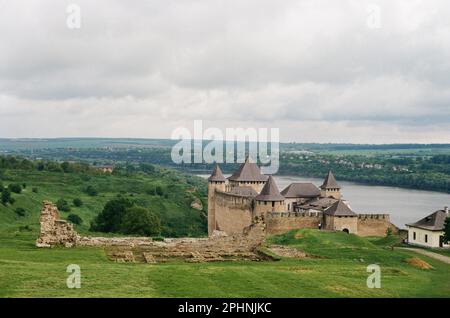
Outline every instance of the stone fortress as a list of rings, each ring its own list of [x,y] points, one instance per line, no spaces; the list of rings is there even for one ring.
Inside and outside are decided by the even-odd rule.
[[[272,176],[262,175],[258,166],[247,157],[245,161],[236,172],[226,179],[223,175],[220,168],[217,164],[208,180],[208,234],[212,235],[216,231],[222,231],[229,235],[239,234],[256,220],[264,220],[267,234],[279,234],[294,229],[309,228],[333,231],[343,231],[362,236],[384,236],[390,229],[394,234],[398,230],[390,221],[389,214],[356,214],[342,196],[340,187],[331,171],[329,171],[322,185],[318,189],[313,183],[292,183],[280,192]]]

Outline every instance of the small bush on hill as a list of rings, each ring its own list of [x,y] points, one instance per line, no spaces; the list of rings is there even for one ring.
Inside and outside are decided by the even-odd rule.
[[[68,202],[64,199],[59,199],[56,204],[57,204],[57,206],[58,210],[66,212],[69,212],[71,209]]]
[[[10,192],[9,188],[3,188],[1,194],[1,200],[3,205],[7,205],[11,200],[12,199],[11,194],[11,190]]]
[[[79,207],[83,205],[83,203],[81,199],[80,198],[76,198],[72,200],[74,201],[73,202],[74,206]]]
[[[98,193],[97,189],[91,185],[89,185],[85,190],[86,193],[91,196],[96,196]]]
[[[38,188],[37,187],[33,187],[32,190],[33,193],[38,193]]]
[[[83,223],[83,221],[81,217],[75,214],[70,214],[69,216],[68,214],[67,220],[73,223],[74,224],[79,225]]]
[[[25,209],[24,209],[20,207],[15,209],[15,213],[19,216],[22,217],[26,215],[26,213]]]
[[[22,186],[19,184],[10,184],[8,187],[10,191],[15,193],[20,194],[22,190]]]

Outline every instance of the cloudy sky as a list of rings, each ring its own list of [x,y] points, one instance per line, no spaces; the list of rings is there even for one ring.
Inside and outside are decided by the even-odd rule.
[[[202,119],[205,127],[279,127],[282,141],[377,143],[410,142],[425,143],[450,142],[450,2],[446,0],[372,0],[309,1],[291,0],[192,0],[130,1],[120,0],[0,0],[0,137],[122,137],[169,138],[173,130],[179,127],[191,128],[195,119]],[[81,28],[69,28],[67,22],[74,22],[66,7],[74,2],[81,10]]]

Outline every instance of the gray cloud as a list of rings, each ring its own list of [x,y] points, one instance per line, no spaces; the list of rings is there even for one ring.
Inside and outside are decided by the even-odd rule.
[[[110,136],[169,137],[172,129],[180,125],[189,125],[193,119],[203,119],[218,126],[231,127],[239,125],[265,126],[280,125],[284,139],[310,141],[383,142],[445,142],[450,140],[450,28],[448,21],[450,6],[445,0],[421,1],[324,1],[272,1],[266,0],[232,1],[216,0],[123,2],[118,0],[76,1],[82,9],[82,27],[78,31],[66,28],[66,6],[74,1],[33,1],[15,0],[3,4],[0,17],[0,134],[5,137],[42,136]],[[367,26],[367,5],[375,2],[381,7],[381,29],[372,29]],[[325,131],[332,127],[335,135],[331,136]],[[373,134],[377,129],[383,129],[383,133]]]

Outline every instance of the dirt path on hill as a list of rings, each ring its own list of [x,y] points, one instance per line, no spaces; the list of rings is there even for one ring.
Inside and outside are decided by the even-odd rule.
[[[450,264],[450,257],[433,252],[417,248],[400,248],[398,249],[412,251],[429,257],[434,259],[439,260],[445,263]]]

